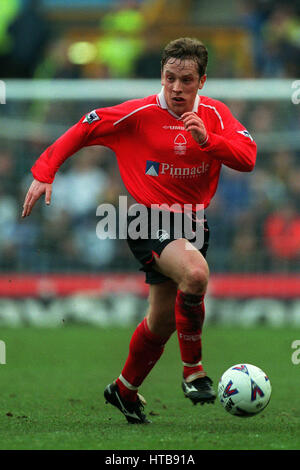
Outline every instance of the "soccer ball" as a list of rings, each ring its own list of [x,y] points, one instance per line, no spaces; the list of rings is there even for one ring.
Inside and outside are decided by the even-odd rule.
[[[225,371],[220,379],[218,386],[218,397],[223,407],[231,414],[241,417],[250,417],[255,415],[262,411],[269,403],[271,395],[271,385],[268,376],[259,368],[250,364],[237,364]]]

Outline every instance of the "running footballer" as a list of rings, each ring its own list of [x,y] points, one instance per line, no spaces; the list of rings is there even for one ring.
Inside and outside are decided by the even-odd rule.
[[[173,333],[177,333],[183,369],[182,387],[184,395],[194,403],[214,403],[216,394],[202,362],[201,336],[205,313],[204,299],[209,277],[209,268],[205,258],[209,240],[208,222],[196,212],[197,205],[202,204],[206,209],[216,191],[222,164],[238,171],[249,172],[253,170],[256,158],[256,144],[243,125],[235,119],[226,105],[219,101],[198,94],[206,82],[207,50],[198,39],[180,38],[169,43],[163,50],[161,64],[161,77],[162,89],[158,94],[91,111],[42,153],[32,168],[33,180],[25,199],[22,216],[29,216],[34,205],[41,195],[45,194],[46,205],[50,203],[53,180],[57,171],[66,159],[85,146],[98,145],[110,147],[115,153],[121,176],[126,187],[137,203],[142,204],[151,212],[154,205],[170,207],[175,204],[181,208],[190,203],[195,210],[192,214],[194,228],[199,223],[204,229],[204,239],[201,248],[196,249],[184,235],[176,236],[174,228],[174,212],[170,213],[170,219],[173,225],[165,237],[153,236],[150,224],[147,228],[151,237],[132,239],[128,236],[129,247],[142,266],[149,286],[149,307],[145,318],[134,331],[129,346],[129,353],[119,377],[106,387],[104,394],[107,402],[117,407],[130,423],[150,423],[144,412],[143,401],[138,393],[139,388],[163,353],[165,344]]]

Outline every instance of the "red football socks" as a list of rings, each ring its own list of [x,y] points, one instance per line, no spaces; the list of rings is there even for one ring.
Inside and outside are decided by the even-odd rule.
[[[137,399],[137,390],[161,356],[163,352],[165,344],[169,338],[162,338],[152,333],[149,329],[146,318],[137,326],[137,327],[132,336],[129,347],[129,354],[121,374],[116,381],[119,388],[120,393],[125,400],[134,401]]]
[[[201,334],[205,315],[204,296],[188,294],[183,293],[182,291],[178,290],[176,299],[175,310],[176,325],[182,361],[184,367],[183,376],[190,381],[197,377],[205,375],[201,361],[202,357],[202,351]]]

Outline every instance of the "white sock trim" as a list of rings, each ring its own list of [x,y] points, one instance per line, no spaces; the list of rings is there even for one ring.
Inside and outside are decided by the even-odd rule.
[[[199,361],[199,362],[195,364],[187,363],[183,362],[183,365],[187,367],[195,367],[201,365],[202,365],[202,361]]]
[[[130,390],[134,391],[138,390],[138,387],[136,387],[130,384],[122,375],[121,373],[119,377],[119,378],[121,382],[122,382],[124,386]]]
[[[206,374],[204,371],[200,371],[198,372],[197,372],[188,376],[184,379],[185,381],[185,382],[189,383],[193,381],[198,378],[201,378],[207,375]]]

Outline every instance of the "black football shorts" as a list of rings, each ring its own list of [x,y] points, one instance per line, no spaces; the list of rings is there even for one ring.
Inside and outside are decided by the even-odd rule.
[[[169,211],[166,217],[166,211],[148,208],[148,216],[147,220],[143,219],[138,219],[136,215],[127,215],[127,240],[129,247],[136,259],[140,262],[142,266],[140,270],[146,272],[146,278],[145,282],[149,284],[158,284],[171,279],[156,270],[155,269],[155,256],[160,256],[164,248],[170,243],[176,239],[185,238],[195,245],[205,258],[209,244],[209,229],[206,218],[201,211],[200,218],[198,213],[194,212],[190,214],[183,213],[179,215]],[[196,239],[195,234],[199,233],[202,229],[202,237],[199,243],[195,244]],[[138,220],[143,222],[143,230],[141,230],[141,225]],[[141,236],[136,237],[139,230],[141,232]],[[155,211],[155,217],[153,217]]]

